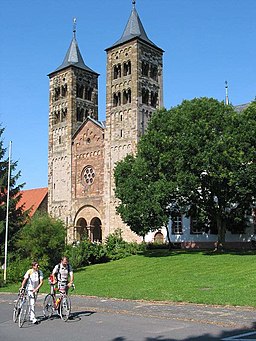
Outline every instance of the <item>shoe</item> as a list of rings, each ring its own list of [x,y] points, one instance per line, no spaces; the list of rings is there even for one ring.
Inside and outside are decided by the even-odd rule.
[[[38,320],[35,318],[30,321],[34,324],[38,324]]]

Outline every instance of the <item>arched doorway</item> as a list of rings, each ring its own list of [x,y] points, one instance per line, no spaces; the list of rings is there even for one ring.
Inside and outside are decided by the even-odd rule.
[[[92,219],[90,224],[91,236],[91,240],[94,242],[102,242],[102,230],[101,225],[102,227],[101,220],[98,218],[96,217]]]
[[[158,244],[163,244],[164,240],[164,236],[163,235],[159,230],[154,236],[154,242]]]
[[[87,223],[85,219],[83,218],[79,218],[76,225],[76,239],[77,241],[81,241],[88,238]]]

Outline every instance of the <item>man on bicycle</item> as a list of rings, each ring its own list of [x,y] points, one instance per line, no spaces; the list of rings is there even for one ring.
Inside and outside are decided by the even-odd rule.
[[[67,257],[62,257],[61,262],[54,267],[52,274],[53,280],[54,278],[53,284],[58,283],[58,287],[59,291],[65,292],[72,286],[74,279],[73,269],[72,269],[71,265],[70,265]]]
[[[38,292],[43,283],[43,274],[41,270],[39,270],[39,266],[38,262],[32,262],[32,268],[27,271],[22,282],[21,287],[20,289],[27,288],[28,292],[28,295],[30,299],[29,301],[30,303],[30,320],[33,324],[37,324],[38,322],[35,315],[35,305],[37,297]]]

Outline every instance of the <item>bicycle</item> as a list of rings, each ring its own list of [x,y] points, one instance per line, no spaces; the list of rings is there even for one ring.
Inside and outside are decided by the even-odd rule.
[[[30,312],[30,297],[26,288],[21,288],[23,289],[20,289],[18,294],[18,298],[15,302],[13,312],[13,321],[16,322],[17,322],[18,319],[18,324],[20,328],[22,327],[27,318],[27,316]]]
[[[51,289],[49,294],[47,294],[44,300],[43,309],[44,317],[49,318],[53,315],[54,311],[57,311],[57,313],[61,318],[65,323],[68,319],[70,315],[71,311],[71,300],[67,293],[67,290],[63,291],[59,291],[59,289],[55,288],[55,284],[53,284],[50,280],[49,282]],[[74,287],[74,283],[70,289],[74,290],[75,286]],[[57,297],[56,293],[58,292],[60,293]]]
[[[13,322],[17,322],[18,320],[18,326],[21,328],[23,326],[24,322],[28,320],[27,317],[31,312],[31,303],[32,295],[35,301],[37,293],[29,294],[27,287],[23,287],[25,288],[20,289],[18,293],[18,299],[14,301],[13,316]]]
[[[18,324],[20,328],[22,327],[27,318],[27,316],[30,312],[30,296],[28,294],[27,290],[26,290],[21,303],[19,315]]]
[[[20,289],[18,293],[18,297],[17,300],[14,301],[13,314],[13,322],[16,323],[19,317],[20,312],[22,303],[25,293],[25,288],[21,288],[23,289]]]

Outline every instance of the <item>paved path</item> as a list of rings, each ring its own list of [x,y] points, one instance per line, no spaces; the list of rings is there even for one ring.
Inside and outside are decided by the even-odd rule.
[[[250,328],[255,327],[256,329],[256,309],[249,307],[214,306],[210,305],[197,304],[150,301],[111,299],[84,296],[72,295],[72,310],[81,310],[115,313],[131,315],[139,315],[151,317],[170,319],[196,322],[208,324],[213,324],[228,327]],[[0,293],[0,302],[11,302],[17,297],[13,294],[5,293]],[[46,294],[39,294],[37,305],[42,307],[42,301]]]
[[[90,330],[91,336],[87,335],[81,329],[81,340],[136,340],[171,340],[256,340],[256,309],[248,307],[230,307],[164,302],[158,302],[136,301],[100,298],[72,295],[72,303],[73,321],[83,320],[82,326],[86,331]],[[42,329],[45,335],[45,340],[51,340],[50,335],[47,339],[47,331],[45,326],[50,326],[50,323],[45,323],[42,318],[42,305],[45,295],[39,294],[36,310],[38,317],[42,319]],[[165,331],[164,337],[172,335],[172,338],[137,338],[133,335],[144,335],[151,329],[152,334],[158,328]],[[0,303],[3,308],[12,305],[16,295],[4,293],[0,293]],[[8,329],[13,327],[13,323],[3,320],[3,331],[7,333]],[[129,338],[120,338],[120,330],[123,331],[122,335],[129,335]],[[66,340],[67,332],[63,330],[62,340]],[[98,334],[100,330],[101,327],[102,331],[105,335],[100,338]],[[51,322],[55,325],[61,321],[55,320]],[[20,334],[18,330],[14,328],[19,334],[19,338],[26,333]],[[189,334],[194,336],[196,332],[197,337],[190,338]],[[0,327],[0,340],[2,341],[1,336],[1,324]],[[119,335],[119,338],[114,338],[113,336]],[[144,325],[146,330],[141,331]],[[80,340],[78,334],[76,340]],[[92,328],[95,322],[95,329]],[[109,334],[112,337],[105,337]]]

